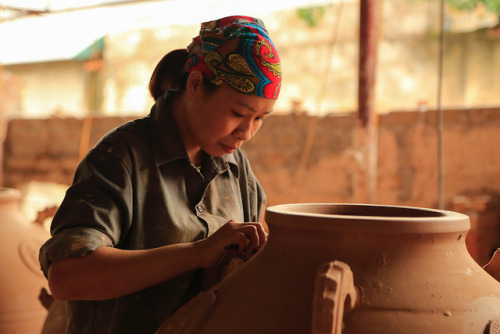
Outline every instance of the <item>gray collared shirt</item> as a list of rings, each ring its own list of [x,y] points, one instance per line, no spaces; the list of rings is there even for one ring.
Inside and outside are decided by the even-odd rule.
[[[265,195],[253,173],[244,152],[238,149],[233,154],[222,157],[213,157],[206,155],[201,169],[194,167],[190,161],[169,108],[171,94],[159,99],[153,107],[149,116],[126,123],[105,135],[80,163],[75,174],[74,180],[53,220],[51,228],[52,237],[40,249],[41,268],[46,276],[50,262],[84,255],[102,246],[124,249],[147,249],[171,244],[196,241],[208,237],[230,219],[246,222],[261,220],[265,204]],[[169,315],[201,291],[201,270],[195,270],[163,283],[120,298],[102,301],[68,301],[69,321],[68,333],[153,333]]]

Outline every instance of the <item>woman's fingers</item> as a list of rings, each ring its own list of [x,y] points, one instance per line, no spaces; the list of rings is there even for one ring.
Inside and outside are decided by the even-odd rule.
[[[246,233],[243,232],[239,234],[239,247],[238,249],[245,252],[248,248],[252,247],[252,241],[250,236]]]
[[[264,229],[264,228],[260,223],[256,223],[256,228],[259,238],[259,244],[257,248],[256,249],[257,251],[261,249],[265,244],[267,241],[267,234]]]
[[[246,235],[250,242],[248,246],[245,251],[249,253],[254,253],[262,248],[265,244],[267,240],[267,235],[264,230],[261,224],[257,223],[245,223],[249,228],[248,233]]]
[[[227,248],[238,248],[238,250],[245,252],[252,252],[261,249],[264,245],[267,239],[266,233],[262,227],[259,223],[241,223],[233,221],[230,221],[223,227],[220,229],[227,229],[230,236],[229,240],[230,244],[225,246]]]
[[[267,240],[267,236],[263,228],[260,223],[253,222],[251,223],[243,223],[235,221],[229,221],[218,230],[211,237],[199,242],[204,245],[205,251],[202,252],[205,259],[205,268],[213,265],[222,258],[227,255],[228,250],[237,251],[243,259],[247,259],[263,247]]]
[[[267,236],[261,224],[259,223],[239,223],[232,221],[227,224],[232,224],[232,227],[238,235],[237,239],[238,249],[245,252],[252,253],[259,250],[263,247],[267,240]]]
[[[255,242],[258,242],[252,234],[251,229],[245,228],[245,230],[239,228],[233,231],[232,232],[228,240],[229,244],[224,247],[227,249],[231,249],[238,250],[243,252],[250,248],[253,248]]]

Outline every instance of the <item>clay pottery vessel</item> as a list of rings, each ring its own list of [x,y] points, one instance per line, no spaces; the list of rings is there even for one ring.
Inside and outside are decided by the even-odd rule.
[[[434,334],[463,333],[471,334],[500,333],[500,283],[483,270],[472,258],[466,248],[465,239],[471,223],[466,215],[447,211],[408,207],[346,204],[289,204],[267,208],[266,219],[270,232],[268,243],[259,253],[217,285],[192,300],[165,322],[157,333],[242,334],[303,333],[386,334]]]
[[[40,334],[48,311],[42,304],[39,298],[42,288],[47,288],[46,280],[41,272],[38,257],[39,248],[49,237],[49,233],[39,225],[28,221],[19,210],[20,191],[14,189],[0,188],[0,311],[0,334]]]

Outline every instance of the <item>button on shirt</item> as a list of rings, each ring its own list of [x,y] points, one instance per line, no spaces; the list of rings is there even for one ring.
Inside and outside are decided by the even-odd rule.
[[[245,222],[260,221],[265,203],[265,196],[251,169],[245,154],[241,149],[223,157],[204,156],[202,168],[197,168],[191,164],[169,107],[172,92],[158,99],[148,116],[125,124],[111,131],[91,150],[78,166],[74,180],[53,220],[51,228],[52,237],[40,249],[40,263],[45,276],[51,262],[84,255],[102,246],[124,249],[148,249],[172,244],[197,241],[211,235],[225,223],[232,219]],[[153,333],[169,315],[201,291],[201,270],[194,270],[163,283],[120,298],[102,301],[68,301],[69,321],[68,333]]]

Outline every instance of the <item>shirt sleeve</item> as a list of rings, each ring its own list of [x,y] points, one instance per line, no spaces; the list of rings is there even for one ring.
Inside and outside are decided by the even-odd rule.
[[[112,247],[113,245],[110,238],[105,234],[94,229],[90,228],[85,228],[77,227],[75,228],[67,229],[57,234],[46,242],[42,247],[40,251],[40,255],[39,259],[42,271],[47,278],[48,274],[48,269],[51,262],[57,261],[74,257],[80,257],[101,247]]]
[[[101,146],[99,149],[94,149],[82,160],[77,169],[73,183],[68,190],[52,222],[51,229],[52,237],[41,247],[39,257],[42,270],[46,276],[51,262],[85,255],[103,246],[117,247],[123,239],[131,225],[132,207],[132,183],[129,170],[123,160]]]

